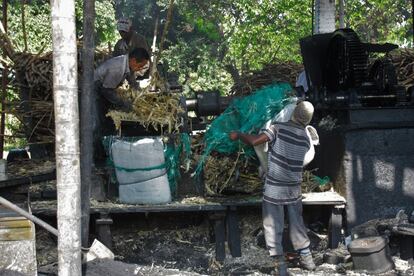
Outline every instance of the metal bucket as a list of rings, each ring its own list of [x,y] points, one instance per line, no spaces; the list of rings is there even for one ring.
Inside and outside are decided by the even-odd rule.
[[[350,244],[348,249],[351,254],[353,261],[354,269],[359,272],[363,272],[365,271],[370,273],[377,274],[383,273],[393,269],[395,265],[394,264],[389,253],[388,240],[380,236],[375,236],[353,240]]]

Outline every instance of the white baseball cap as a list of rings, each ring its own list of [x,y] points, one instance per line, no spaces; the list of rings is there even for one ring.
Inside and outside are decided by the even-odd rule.
[[[126,18],[119,18],[117,22],[117,30],[120,31],[129,32],[132,25],[132,23],[130,19]]]

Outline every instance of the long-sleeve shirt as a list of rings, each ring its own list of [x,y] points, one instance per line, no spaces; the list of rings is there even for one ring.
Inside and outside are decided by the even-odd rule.
[[[123,55],[114,57],[106,61],[97,68],[94,73],[94,81],[97,81],[101,82],[104,88],[108,88],[115,89],[127,78],[130,73],[128,55]]]
[[[139,34],[134,31],[132,34],[130,39],[128,43],[123,39],[118,40],[114,47],[113,56],[116,56],[123,55],[127,54],[134,49],[139,48],[144,48],[149,53],[150,53],[150,49],[146,41],[145,37]]]
[[[277,123],[272,125],[267,129],[262,132],[269,138],[268,170],[265,182],[264,200],[276,204],[285,204],[294,203],[301,199],[301,189],[303,166],[305,154],[310,149],[310,142],[304,127],[295,124],[290,121],[286,123]]]

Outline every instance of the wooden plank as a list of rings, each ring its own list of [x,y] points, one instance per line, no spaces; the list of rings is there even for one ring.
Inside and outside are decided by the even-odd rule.
[[[307,193],[303,194],[302,204],[306,205],[310,205],[314,204],[323,205],[333,205],[346,204],[346,202],[345,198],[335,192],[329,191],[328,192],[314,193]]]
[[[91,207],[91,213],[108,213],[112,214],[117,213],[132,213],[163,212],[185,212],[208,211],[224,211],[228,208],[226,206],[218,205],[210,205],[206,204],[198,205],[171,205],[166,205],[141,206],[138,205],[132,207],[124,207],[126,208],[118,207]]]
[[[227,235],[228,245],[230,252],[233,257],[241,257],[241,251],[240,236],[239,223],[237,213],[237,208],[234,206],[230,207],[229,208],[227,214],[226,223],[227,221]]]
[[[36,175],[28,177],[19,177],[15,178],[7,177],[7,178],[0,181],[0,188],[3,188],[15,186],[26,184],[36,183],[45,181],[49,180],[53,180],[56,179],[56,172],[55,170],[50,172]]]
[[[402,260],[405,260],[412,264],[414,259],[413,256],[413,238],[412,236],[402,235],[400,238],[400,256]]]
[[[329,194],[323,194],[328,192],[322,193],[303,194],[302,205],[323,205],[327,206],[344,205],[346,204],[346,200],[338,194],[334,192],[329,192]],[[257,197],[253,198],[251,197],[247,199],[231,200],[222,202],[223,205],[230,206],[236,206],[240,207],[245,206],[261,206],[262,202],[262,197]],[[320,195],[314,195],[316,194],[322,194]]]
[[[11,220],[21,216],[19,214],[11,210],[5,208],[1,208],[1,204],[0,206],[0,218],[2,219],[6,219]]]
[[[22,220],[27,220],[27,219],[23,217],[19,217],[19,214],[15,213],[13,213],[17,215],[16,216],[4,217],[0,217],[0,222],[3,221],[7,221]]]
[[[225,211],[230,206],[240,207],[247,206],[261,206],[262,198],[258,196],[256,197],[236,198],[238,199],[230,198],[216,202],[212,202],[214,199],[205,203],[190,203],[173,202],[168,204],[158,205],[135,205],[121,204],[110,202],[103,202],[93,203],[90,210],[91,214],[95,214],[106,213],[110,214],[125,213],[145,213],[152,212],[156,213],[167,212],[190,212]],[[304,194],[303,205],[310,205],[343,206],[346,204],[346,200],[341,196],[334,192],[326,192],[322,193],[312,193]],[[56,201],[33,201],[31,204],[33,214],[42,215],[56,215]]]
[[[100,218],[95,221],[97,233],[97,237],[99,241],[100,241],[107,247],[111,250],[113,249],[112,236],[111,232],[110,225],[113,224],[113,221],[108,214],[101,214]]]
[[[91,214],[98,214],[105,213],[109,214],[124,213],[145,213],[152,212],[156,213],[165,212],[194,212],[203,211],[201,212],[210,211],[225,211],[228,207],[220,204],[184,204],[176,203],[161,205],[135,205],[117,204],[101,202],[97,205],[92,206],[90,210]],[[31,208],[32,212],[36,215],[40,215],[51,216],[56,215],[56,203],[55,199],[50,201],[31,201]]]
[[[224,261],[225,257],[225,237],[226,239],[225,232],[225,213],[224,213],[218,212],[220,213],[214,213],[209,217],[214,223],[214,234],[215,246],[216,260],[222,262],[220,261]]]
[[[342,214],[344,209],[342,208],[332,207],[331,211],[331,215],[328,228],[328,240],[329,248],[334,249],[338,247],[341,241],[341,232],[343,219]]]
[[[4,220],[0,219],[0,229],[7,229],[24,228],[30,228],[31,226],[31,224],[29,220],[25,219],[21,218],[23,219]]]
[[[34,237],[34,232],[32,227],[28,228],[18,228],[4,229],[0,229],[0,241],[9,241],[28,240],[32,240]]]

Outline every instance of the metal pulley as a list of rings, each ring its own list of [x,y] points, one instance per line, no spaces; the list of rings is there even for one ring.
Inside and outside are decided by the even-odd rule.
[[[218,115],[225,110],[228,106],[231,98],[227,97],[221,97],[219,91],[215,91],[211,92],[204,92],[196,93],[196,97],[191,99],[186,99],[186,105],[188,111],[195,111],[198,117],[207,116]]]

